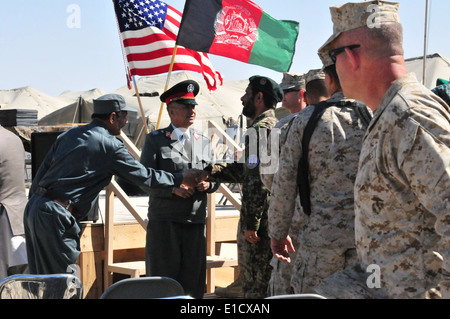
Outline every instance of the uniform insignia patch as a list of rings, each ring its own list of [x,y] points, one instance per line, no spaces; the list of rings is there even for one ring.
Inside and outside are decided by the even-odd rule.
[[[193,135],[196,140],[199,140],[200,136],[195,132],[193,132]]]
[[[247,164],[246,162],[248,168],[250,169],[254,169],[258,164],[258,159],[257,155],[250,155],[247,160]]]

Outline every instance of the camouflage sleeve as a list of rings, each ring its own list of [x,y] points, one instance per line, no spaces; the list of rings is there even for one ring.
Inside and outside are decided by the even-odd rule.
[[[399,148],[399,154],[408,154],[402,158],[399,159],[402,164],[402,170],[408,178],[413,191],[418,197],[421,204],[436,217],[435,228],[436,232],[441,239],[438,245],[438,253],[443,257],[444,275],[444,282],[440,284],[446,287],[447,299],[448,297],[450,282],[450,148],[445,144],[436,138],[424,129],[419,126],[414,129],[414,140],[413,144],[403,145],[405,149]]]
[[[245,185],[242,190],[242,197],[241,220],[242,226],[244,230],[252,230],[256,231],[259,229],[260,223],[264,213],[267,209],[268,201],[268,193],[267,189],[262,182],[258,175],[251,175],[248,179]]]
[[[295,200],[297,196],[297,186],[298,162],[302,153],[301,139],[303,134],[303,125],[301,117],[297,117],[292,124],[284,144],[281,148],[278,171],[275,174],[273,179],[269,209],[268,213],[269,223],[269,233],[271,238],[278,240],[286,238],[288,234],[295,208]]]
[[[216,164],[212,165],[212,167],[208,181],[220,183],[220,182],[237,183],[241,183],[244,181],[245,173],[243,163],[234,162],[232,163],[224,163]]]

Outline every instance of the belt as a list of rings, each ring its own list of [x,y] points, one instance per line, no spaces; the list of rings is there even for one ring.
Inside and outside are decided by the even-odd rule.
[[[48,190],[42,187],[38,187],[34,194],[36,194],[40,196],[45,197],[57,203],[62,206],[68,211],[76,218],[78,219],[82,218],[80,213],[77,209],[74,204],[71,200],[65,200],[59,199],[57,194],[50,190]]]

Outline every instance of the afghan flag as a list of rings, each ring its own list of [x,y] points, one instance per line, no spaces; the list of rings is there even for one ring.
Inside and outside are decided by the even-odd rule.
[[[295,46],[299,31],[299,23],[295,21],[277,20],[268,15],[257,5],[249,0],[186,0],[177,40],[177,44],[193,50],[223,56],[251,64],[259,65],[276,71],[285,72],[289,71],[295,51]]]

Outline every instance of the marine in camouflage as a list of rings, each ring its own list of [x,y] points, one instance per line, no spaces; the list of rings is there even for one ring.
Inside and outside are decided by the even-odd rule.
[[[401,78],[389,88],[375,113],[363,145],[355,189],[356,211],[355,230],[358,253],[362,263],[361,267],[365,269],[373,263],[381,268],[381,295],[390,298],[425,298],[429,290],[438,287],[441,283],[442,295],[449,298],[448,291],[450,268],[450,112],[448,106],[418,82],[412,73]]]
[[[331,106],[327,109],[318,123],[310,142],[309,155],[310,168],[311,208],[311,216],[303,215],[300,227],[298,231],[301,245],[297,252],[297,257],[294,262],[293,285],[295,293],[302,293],[312,291],[312,287],[305,280],[314,285],[327,276],[348,266],[352,263],[346,254],[347,250],[354,249],[354,199],[353,192],[358,160],[362,142],[366,127],[360,119],[353,108],[348,107],[344,108]],[[297,186],[298,164],[302,154],[302,138],[305,127],[314,110],[315,106],[309,106],[297,115],[293,121],[280,155],[279,169],[273,180],[269,213],[269,225],[270,237],[276,240],[281,240],[287,238],[295,210],[295,202],[298,192]],[[341,263],[333,262],[319,261],[325,267],[319,271],[311,265],[312,258],[319,255],[323,258],[333,258],[337,249],[341,250]],[[344,100],[342,93],[335,93],[328,102],[336,102]],[[319,279],[309,280],[315,274],[321,275]],[[330,251],[325,251],[324,246]]]

